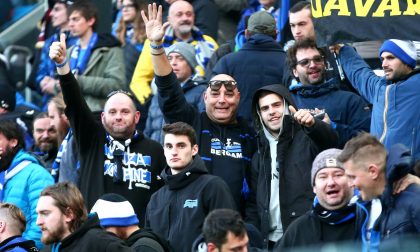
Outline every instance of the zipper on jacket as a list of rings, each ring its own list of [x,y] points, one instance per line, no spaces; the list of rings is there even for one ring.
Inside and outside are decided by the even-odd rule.
[[[387,116],[389,100],[389,92],[391,85],[389,85],[386,87],[385,98],[385,102],[383,116],[383,121],[384,125],[383,126],[383,130],[382,134],[380,138],[380,142],[383,143],[385,137],[387,132]]]

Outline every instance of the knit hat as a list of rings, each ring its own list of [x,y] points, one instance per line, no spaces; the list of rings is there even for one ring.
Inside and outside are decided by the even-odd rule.
[[[258,11],[251,15],[248,21],[248,23],[247,30],[255,33],[266,34],[271,34],[276,32],[276,22],[272,15],[268,13],[265,11]]]
[[[196,55],[194,46],[188,43],[184,42],[179,42],[172,45],[167,49],[166,50],[166,54],[168,55],[171,53],[175,52],[181,54],[188,63],[193,70],[193,72],[195,68],[198,64],[196,60]]]
[[[314,161],[313,161],[311,173],[311,178],[312,186],[314,186],[314,183],[316,175],[321,169],[328,168],[339,168],[344,170],[343,164],[337,160],[337,158],[341,152],[343,150],[332,148],[323,151],[317,155]]]
[[[96,212],[99,218],[101,227],[106,227],[113,226],[124,227],[134,225],[138,225],[139,221],[136,215],[132,206],[128,200],[122,196],[118,194],[112,193],[108,193],[110,194],[105,194],[98,199],[92,208],[90,213]]]
[[[415,46],[413,42],[406,40],[408,41],[393,39],[389,39],[391,40],[386,40],[381,47],[379,51],[379,58],[383,52],[388,52],[392,53],[395,57],[399,58],[402,62],[406,64],[412,68],[416,67],[417,54]]]

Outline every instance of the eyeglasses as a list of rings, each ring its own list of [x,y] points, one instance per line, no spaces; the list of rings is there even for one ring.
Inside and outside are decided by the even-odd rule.
[[[309,66],[309,65],[311,61],[318,65],[319,64],[325,63],[324,62],[324,56],[318,55],[319,56],[315,56],[311,59],[303,59],[299,61],[297,61],[296,65],[300,65],[301,67],[305,67]]]
[[[116,90],[111,92],[107,95],[107,99],[108,99],[114,95],[120,93],[127,95],[128,97],[134,100],[134,98],[132,94],[131,93],[121,89],[120,90]]]
[[[121,5],[121,9],[128,8],[132,8],[136,6],[133,4],[126,4],[124,5],[125,4]]]
[[[234,91],[237,87],[237,82],[233,80],[212,80],[207,83],[209,84],[208,86],[210,87],[211,91],[216,91],[220,90],[221,86],[224,85],[227,91]]]

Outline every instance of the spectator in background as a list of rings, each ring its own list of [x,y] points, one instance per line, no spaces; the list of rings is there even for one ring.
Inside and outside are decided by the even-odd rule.
[[[420,184],[411,184],[403,191],[398,194],[393,194],[394,188],[399,184],[398,180],[402,178],[412,171],[414,165],[413,158],[409,150],[404,145],[398,144],[392,146],[387,153],[384,147],[377,138],[366,133],[364,133],[348,141],[340,155],[338,157],[338,161],[342,162],[345,169],[346,174],[349,179],[349,185],[359,190],[362,203],[358,203],[359,211],[363,219],[361,229],[361,235],[363,251],[376,251],[382,240],[387,241],[409,234],[419,235],[420,231],[420,190]],[[396,60],[396,58],[388,56],[384,61],[392,60]],[[389,72],[388,75],[393,74]]]
[[[382,45],[379,51],[379,56],[382,61],[382,66],[386,75],[382,77],[377,76],[374,72],[351,46],[336,45],[332,49],[338,54],[344,70],[351,83],[365,99],[373,105],[372,112],[372,118],[370,128],[370,133],[378,138],[388,151],[395,144],[400,143],[410,148],[411,153],[415,160],[420,160],[420,123],[420,114],[417,108],[420,106],[420,91],[419,93],[420,70],[416,68],[416,63],[417,55],[415,47],[412,41],[391,39],[385,41]]]
[[[51,99],[48,105],[48,114],[51,120],[51,124],[57,131],[59,148],[55,159],[52,165],[51,173],[55,179],[55,180],[60,182],[69,181],[77,185],[78,183],[78,170],[80,167],[80,163],[78,159],[78,151],[75,139],[68,119],[64,112],[66,107],[61,91],[60,93]]]
[[[168,166],[162,171],[161,175],[165,182],[165,186],[158,190],[152,197],[147,207],[146,218],[146,226],[151,228],[155,232],[166,238],[169,242],[174,252],[183,252],[191,250],[193,242],[201,232],[203,222],[208,213],[215,209],[222,208],[235,209],[235,204],[228,186],[221,178],[209,174],[202,159],[198,154],[198,148],[196,134],[193,128],[188,124],[180,122],[163,126],[165,156]]]
[[[221,58],[213,69],[213,75],[218,74],[226,74],[232,76],[237,82],[237,87],[241,94],[241,99],[239,104],[238,115],[246,120],[252,125],[252,121],[251,104],[253,95],[257,89],[263,86],[272,84],[281,83],[283,76],[283,66],[286,56],[279,44],[275,40],[277,35],[276,22],[274,18],[268,13],[262,11],[252,14],[248,21],[248,27],[245,31],[245,36],[247,37],[247,41],[244,45],[238,52],[229,54]]]
[[[56,74],[55,65],[53,61],[49,57],[49,48],[54,41],[59,41],[61,32],[66,34],[66,42],[69,48],[77,42],[77,38],[70,34],[68,26],[68,17],[67,10],[69,6],[73,4],[74,1],[64,0],[56,0],[50,13],[51,19],[51,23],[55,30],[54,34],[45,40],[45,42],[41,52],[39,64],[37,68],[36,78],[35,79],[37,91],[43,96],[42,99],[41,109],[46,112],[47,106],[49,100],[60,91],[60,88]]]
[[[42,112],[35,117],[33,123],[33,136],[35,143],[32,147],[32,151],[43,161],[46,169],[51,173],[52,165],[56,157],[58,149],[58,145],[57,132],[54,126],[51,122],[51,120],[46,112]]]
[[[195,25],[195,14],[192,5],[186,1],[180,0],[171,4],[169,9],[168,22],[161,28],[164,29],[164,34],[160,39],[160,41],[152,41],[146,39],[142,53],[139,58],[130,84],[130,88],[141,105],[140,111],[144,117],[145,121],[147,118],[147,113],[152,93],[151,84],[153,77],[153,72],[151,51],[161,48],[168,48],[173,44],[182,41],[189,43],[195,47],[195,55],[198,64],[196,68],[197,74],[204,77],[204,70],[211,56],[218,46],[214,39],[209,36],[203,34]]]
[[[311,179],[313,190],[316,195],[311,210],[292,222],[280,241],[280,248],[296,248],[311,245],[324,245],[327,243],[355,240],[360,232],[357,225],[360,220],[356,220],[356,206],[357,196],[354,196],[353,189],[349,185],[345,172],[343,164],[337,160],[338,155],[342,152],[338,149],[328,149],[318,154],[312,164]]]
[[[143,49],[143,47],[146,37],[144,23],[141,18],[140,11],[146,8],[146,0],[123,0],[121,7],[121,17],[117,28],[114,34],[112,35],[116,36],[121,43],[124,51],[124,56],[126,71],[126,83],[129,83],[131,81],[136,63]]]
[[[69,251],[88,252],[99,251],[120,252],[131,251],[119,238],[107,232],[101,228],[98,216],[95,214],[88,216],[82,195],[75,185],[66,182],[53,185],[46,188],[41,192],[40,199],[36,208],[38,214],[37,225],[42,229],[42,242],[46,245],[51,245],[51,251]]]
[[[169,248],[169,244],[162,238],[149,230],[142,229],[138,226],[139,221],[130,202],[121,195],[113,193],[105,194],[99,198],[91,209],[91,213],[96,213],[100,219],[100,224],[106,231],[114,234],[126,242],[126,243],[133,251],[140,252],[167,252]]]
[[[325,51],[318,47],[314,41],[310,39],[298,40],[294,45],[289,48],[287,61],[291,71],[298,82],[290,86],[289,89],[298,108],[304,109],[308,109],[315,115],[321,116],[321,119],[330,124],[337,131],[339,138],[339,143],[338,147],[342,148],[347,141],[361,132],[369,132],[371,114],[371,110],[367,103],[359,96],[351,92],[340,90],[338,80],[334,78],[326,79],[327,75],[326,66],[327,65]]]
[[[39,197],[40,192],[46,187],[54,183],[53,178],[43,166],[41,166],[36,158],[25,151],[25,143],[23,139],[23,134],[22,130],[18,124],[11,120],[0,120],[0,201],[12,203],[22,209],[27,220],[26,227],[23,237],[35,241],[38,247],[41,247],[40,239],[41,233],[40,229],[36,225],[37,214],[35,210]]]
[[[203,93],[206,88],[206,82],[200,77],[195,74],[195,67],[197,66],[197,62],[195,58],[194,46],[184,42],[179,42],[172,45],[166,50],[167,57],[170,63],[184,94],[185,97],[188,103],[192,105],[199,111],[203,111],[205,107],[203,99]],[[155,95],[152,99],[151,106],[150,106],[144,134],[154,140],[163,144],[162,126],[165,124],[164,116],[159,107],[159,95]]]
[[[0,251],[14,251],[16,252],[20,251],[37,252],[39,251],[35,245],[34,241],[23,238],[22,235],[25,230],[26,226],[26,219],[22,211],[16,206],[12,204],[8,203],[0,203]]]
[[[157,49],[152,49],[150,53],[152,57],[153,68],[155,73],[155,79],[161,101],[159,105],[167,123],[173,123],[181,121],[193,126],[198,135],[199,153],[205,163],[210,174],[221,177],[229,186],[238,209],[244,209],[249,194],[248,185],[250,178],[251,158],[256,148],[254,131],[250,128],[245,120],[237,117],[237,111],[240,98],[240,93],[233,78],[225,74],[217,75],[210,81],[204,94],[205,112],[200,112],[187,102],[177,79],[163,48],[159,46],[164,34],[162,29],[161,16],[162,9],[154,4],[149,6],[149,19],[143,14],[149,39]]]
[[[311,11],[311,2],[307,1],[299,1],[289,9],[289,21],[291,30],[294,40],[290,41],[284,46],[284,50],[287,52],[288,48],[292,45],[297,41],[301,40],[308,39],[316,40],[315,31]],[[335,78],[340,89],[347,91],[355,92],[355,89],[353,88],[344,74],[341,66],[338,65],[334,54],[329,51],[328,48],[322,48],[325,52],[325,56],[326,80],[333,78]],[[293,84],[297,82],[291,71],[290,73],[290,66],[285,62],[284,72],[282,84],[286,85],[288,87]]]
[[[242,11],[240,20],[237,27],[237,32],[240,32],[245,30],[247,26],[246,25],[247,20],[251,17],[250,16],[256,12],[262,11],[266,12],[271,15],[272,15],[275,20],[276,24],[279,16],[279,10],[277,7],[278,1],[274,0],[258,0],[259,4],[258,6],[252,6],[252,5]]]
[[[73,74],[77,76],[78,82],[82,93],[91,111],[102,111],[106,100],[106,96],[112,91],[126,87],[125,74],[125,65],[123,52],[120,46],[121,44],[117,39],[110,34],[97,34],[94,28],[98,18],[96,6],[91,1],[79,1],[71,5],[68,10],[69,18],[69,28],[72,34],[78,38],[76,44],[69,48],[68,59]]]

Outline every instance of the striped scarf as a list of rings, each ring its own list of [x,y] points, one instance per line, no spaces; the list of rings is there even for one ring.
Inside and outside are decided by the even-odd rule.
[[[199,65],[205,69],[206,66],[210,58],[215,50],[215,46],[211,43],[205,40],[203,36],[203,34],[195,25],[192,29],[192,35],[189,41],[185,41],[189,43],[193,41],[197,41],[197,45],[195,47],[196,55],[196,59]],[[175,41],[183,41],[174,37],[174,33],[173,29],[170,25],[166,30],[163,42],[164,47],[167,48],[171,46],[174,42]]]

